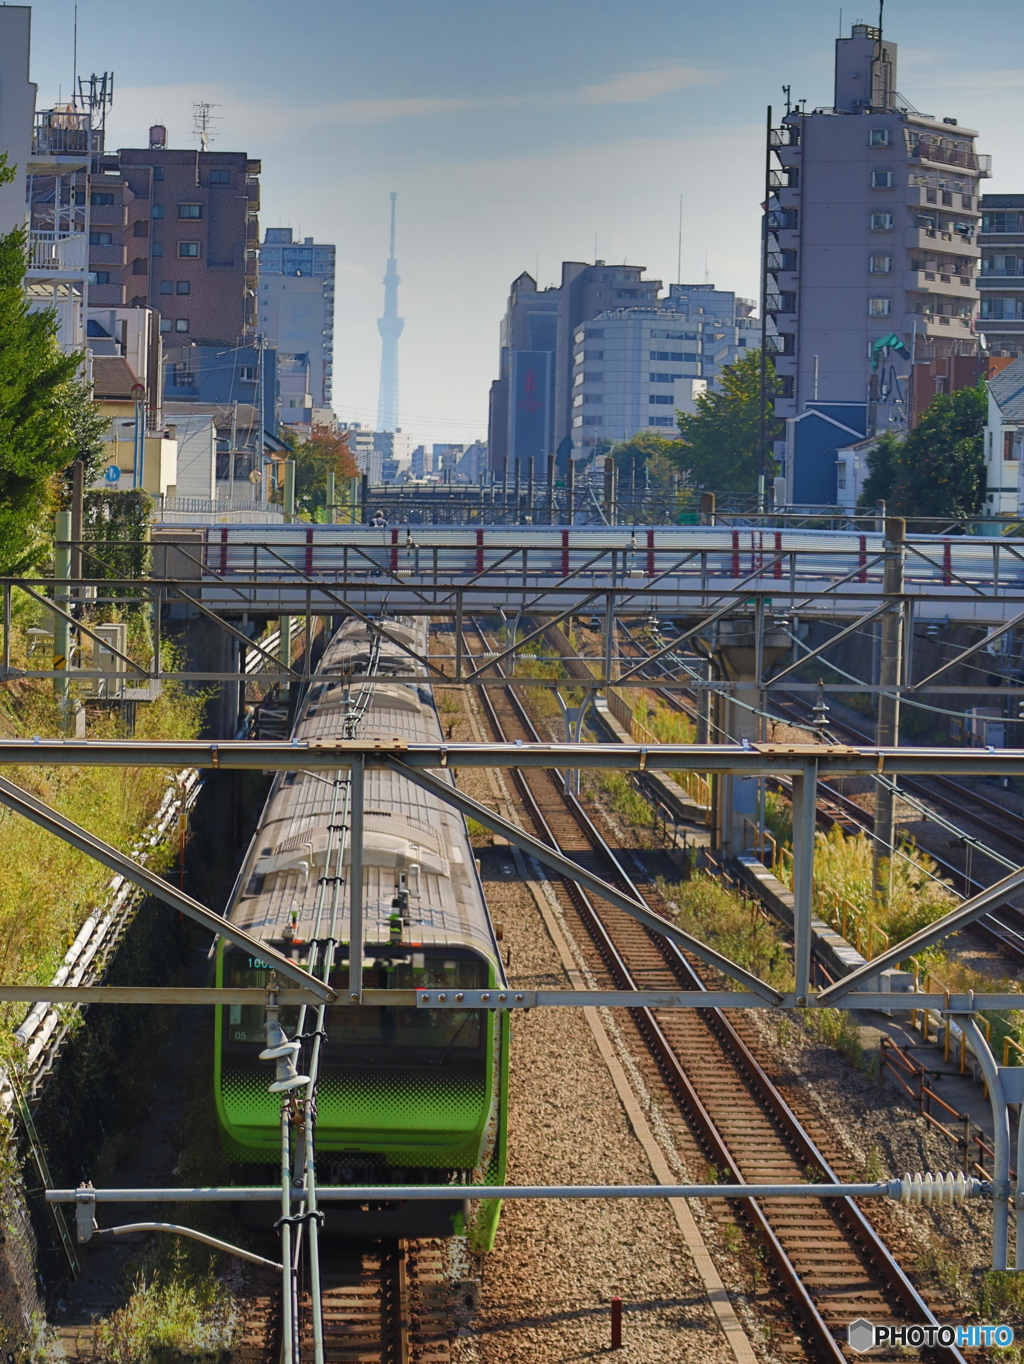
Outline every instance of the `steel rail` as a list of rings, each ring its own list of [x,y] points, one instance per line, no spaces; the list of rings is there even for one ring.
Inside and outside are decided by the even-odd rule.
[[[714,1028],[736,1060],[745,1080],[808,1163],[821,1171],[831,1183],[838,1183],[835,1173],[725,1015],[718,1009],[701,1011],[701,1017]],[[685,1105],[714,1155],[731,1171],[737,1184],[745,1182],[736,1162],[651,1010],[638,1011],[642,1033],[674,1090],[685,1097]],[[937,1320],[857,1205],[847,1197],[834,1205],[851,1238],[863,1248],[906,1311],[936,1326]],[[818,1310],[799,1275],[756,1201],[743,1202],[782,1278],[821,1345],[835,1361],[846,1357]],[[597,912],[577,884],[567,886],[620,988],[636,988],[630,971]],[[633,897],[640,893],[580,803],[562,790],[562,797],[584,836],[613,869],[613,876],[622,879]],[[653,940],[671,970],[692,989],[704,989],[703,983],[675,944]],[[557,846],[554,835],[527,785],[524,774],[517,770],[514,775],[532,818],[539,820],[537,827]],[[535,742],[540,737],[511,685],[506,693],[527,735]],[[482,691],[491,724],[498,735],[504,731],[487,691]],[[958,1351],[951,1348],[950,1356],[964,1364]]]

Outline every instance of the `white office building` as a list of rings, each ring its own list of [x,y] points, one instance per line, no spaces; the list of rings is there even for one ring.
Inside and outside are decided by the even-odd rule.
[[[628,440],[638,432],[652,430],[670,439],[678,436],[676,411],[694,413],[700,395],[715,389],[722,369],[759,344],[759,323],[751,317],[753,305],[711,285],[671,285],[669,297],[647,306],[611,309],[580,325],[574,334],[572,417],[572,459],[587,460],[600,442]]]

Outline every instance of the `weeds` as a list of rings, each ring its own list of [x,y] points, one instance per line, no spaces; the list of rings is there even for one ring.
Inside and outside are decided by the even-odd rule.
[[[779,928],[765,917],[757,903],[732,893],[705,873],[699,873],[686,882],[671,884],[659,878],[659,890],[676,911],[676,919],[681,927],[772,985],[784,990],[792,987],[792,972],[788,953]]]
[[[125,1306],[96,1325],[95,1342],[99,1357],[113,1364],[156,1364],[163,1361],[185,1364],[216,1364],[230,1347],[233,1322],[231,1298],[224,1286],[211,1276],[195,1279],[182,1276],[168,1277],[155,1273],[149,1280],[140,1274]]]

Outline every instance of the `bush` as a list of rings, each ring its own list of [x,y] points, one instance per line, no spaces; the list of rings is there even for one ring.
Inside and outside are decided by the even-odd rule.
[[[125,1306],[97,1324],[95,1338],[100,1358],[115,1364],[218,1364],[230,1346],[233,1315],[227,1290],[212,1276],[193,1281],[154,1275],[148,1282],[142,1277],[136,1280],[132,1294]]]

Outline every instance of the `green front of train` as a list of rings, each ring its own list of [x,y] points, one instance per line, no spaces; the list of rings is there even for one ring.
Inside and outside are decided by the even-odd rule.
[[[486,1199],[468,1210],[458,1191],[461,1184],[503,1183],[505,1175],[508,1049],[508,1016],[483,1010],[426,1010],[415,1007],[328,1007],[317,1091],[316,1149],[323,1182],[361,1185],[401,1183],[452,1184],[454,1197],[441,1205],[406,1203],[407,1235],[469,1234],[476,1247],[489,1250],[496,1230],[499,1202]],[[240,1165],[272,1165],[279,1159],[281,1098],[267,1091],[274,1069],[257,1058],[266,1041],[262,1007],[230,1005],[217,1007],[215,1078],[217,1110],[224,1156]],[[392,945],[365,948],[364,989],[420,988],[478,989],[498,985],[494,964],[466,948],[400,949]],[[269,972],[264,963],[222,943],[217,960],[217,986],[266,987]],[[340,992],[348,986],[348,962],[342,960],[331,979]],[[295,1033],[298,1009],[281,1009],[281,1021],[290,1037]],[[340,1230],[354,1230],[355,1213],[343,1224],[335,1217]],[[309,1011],[304,1029],[313,1029],[315,1015]]]

